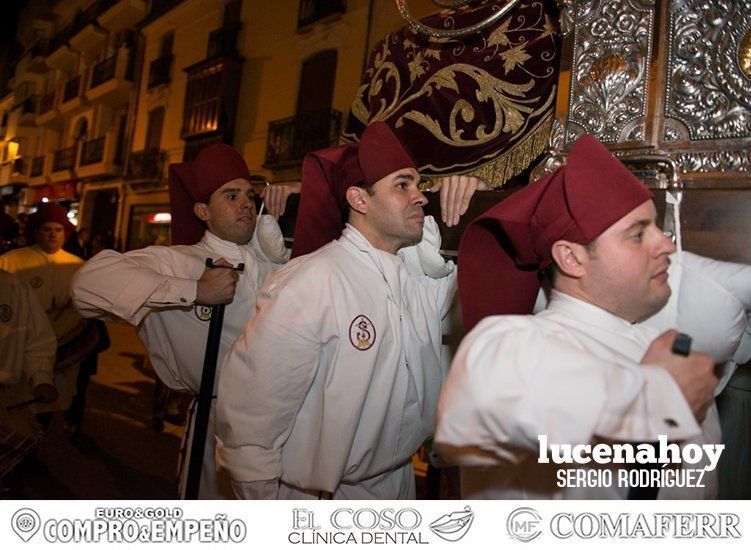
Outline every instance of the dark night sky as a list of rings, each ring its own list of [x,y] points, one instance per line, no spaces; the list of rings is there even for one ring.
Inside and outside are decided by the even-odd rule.
[[[15,41],[15,36],[19,13],[26,3],[26,0],[2,0],[2,15],[0,18],[0,43],[5,44],[11,43]]]

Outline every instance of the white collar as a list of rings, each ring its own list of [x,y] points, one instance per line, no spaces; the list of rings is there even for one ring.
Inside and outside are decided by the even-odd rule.
[[[589,327],[588,332],[600,330],[648,345],[660,332],[655,329],[642,324],[632,323],[609,312],[604,309],[565,293],[552,289],[551,294],[551,299],[545,311],[541,313],[549,312],[566,317],[571,325],[585,325]]]
[[[222,239],[212,233],[208,230],[206,230],[201,241],[208,249],[219,254],[228,259],[238,260],[242,260],[242,248],[247,248],[249,245],[239,245],[233,242]]]
[[[402,288],[406,281],[406,273],[402,259],[397,255],[375,248],[367,239],[363,234],[350,224],[347,223],[342,233],[341,240],[345,241],[370,257],[373,267],[381,273],[390,291],[390,295],[397,305],[401,305]]]

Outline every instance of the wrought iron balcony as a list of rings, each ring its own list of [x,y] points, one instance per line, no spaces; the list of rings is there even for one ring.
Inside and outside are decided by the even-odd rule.
[[[23,100],[20,104],[21,110],[21,115],[27,115],[31,114],[35,115],[38,111],[39,106],[40,96],[36,95],[32,95]]]
[[[94,88],[115,77],[118,53],[115,53],[114,55],[96,64],[92,71],[92,76],[90,86],[90,88]]]
[[[91,140],[85,141],[82,145],[79,164],[83,166],[88,165],[95,164],[103,161],[104,157],[105,136],[104,136]]]
[[[342,114],[334,109],[303,114],[285,119],[269,122],[269,129],[266,156],[264,166],[268,168],[277,168],[300,164],[307,153],[314,150],[328,147],[336,142],[340,133]]]
[[[38,177],[43,175],[44,169],[45,159],[45,155],[41,155],[33,158],[31,163],[31,167],[29,175],[31,177]]]
[[[63,104],[74,99],[80,94],[81,84],[81,79],[80,75],[70,79],[65,83],[63,99]]]
[[[141,21],[141,25],[145,25],[159,18],[183,2],[185,0],[152,0],[148,15]]]
[[[146,149],[148,150],[137,151],[130,154],[127,170],[125,178],[128,180],[158,180],[162,177],[165,159],[165,154],[163,150],[159,149]]]
[[[346,6],[346,0],[300,0],[298,15],[298,19],[297,28],[299,29],[329,16],[339,13],[344,13]]]
[[[73,170],[76,162],[77,146],[73,146],[58,150],[54,152],[53,157],[52,171],[56,172],[64,170]]]
[[[170,72],[174,56],[170,53],[151,61],[149,69],[149,74],[147,88],[151,89],[159,85],[166,84],[171,81]]]
[[[52,110],[55,106],[55,100],[56,92],[53,91],[43,96],[40,101],[38,114],[41,115],[46,113]]]
[[[55,34],[50,42],[49,53],[53,52],[68,42],[77,34],[92,23],[96,24],[97,17],[102,14],[119,1],[117,0],[95,0],[84,9],[77,12],[71,23]]]
[[[54,35],[50,42],[50,53],[55,51],[64,45],[68,43],[70,39],[74,34],[74,28],[72,24],[70,24],[62,29]]]

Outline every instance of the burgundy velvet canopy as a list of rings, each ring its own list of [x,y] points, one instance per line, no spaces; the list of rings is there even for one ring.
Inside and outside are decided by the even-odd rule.
[[[526,168],[547,146],[553,117],[560,51],[557,30],[557,9],[554,1],[524,0],[497,24],[480,33],[461,40],[430,40],[405,28],[388,36],[374,47],[359,89],[352,106],[342,138],[343,142],[358,141],[368,123],[385,120],[409,150],[422,173],[432,175],[459,173],[470,173],[484,178],[494,187],[499,187],[511,177]],[[432,27],[447,28],[463,28],[482,20],[506,3],[501,0],[481,0],[454,11],[446,10],[421,20]]]

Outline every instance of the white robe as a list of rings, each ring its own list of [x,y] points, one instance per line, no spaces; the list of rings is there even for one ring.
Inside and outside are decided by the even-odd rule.
[[[62,249],[53,254],[47,254],[37,245],[10,250],[0,257],[0,268],[11,273],[31,287],[45,312],[57,339],[57,345],[61,346],[79,334],[83,327],[83,322],[71,303],[70,287],[73,276],[83,263],[82,259]],[[58,399],[48,404],[35,404],[30,407],[36,413],[42,413],[67,410],[77,390],[76,383],[79,365],[75,364],[54,373],[54,383],[59,393]]]
[[[267,282],[258,301],[258,313],[228,355],[223,366],[217,402],[217,450],[222,466],[228,469],[239,493],[246,498],[314,498],[324,494],[339,498],[414,498],[411,456],[434,431],[436,401],[446,371],[439,361],[441,350],[441,319],[446,312],[455,287],[455,267],[450,262],[440,279],[414,274],[418,262],[413,249],[405,253],[406,260],[376,249],[355,229],[348,225],[341,238],[310,254],[294,260]]]
[[[56,345],[56,338],[48,319],[31,288],[26,284],[7,272],[0,270],[0,358],[0,386],[14,386],[28,381],[27,391],[42,383],[52,384]]]
[[[700,427],[672,377],[660,366],[639,364],[651,342],[662,331],[651,326],[631,324],[599,308],[554,290],[548,309],[533,316],[497,316],[484,319],[462,342],[441,396],[436,442],[444,454],[466,466],[492,466],[488,468],[473,468],[463,471],[463,496],[470,498],[627,498],[628,487],[557,488],[555,474],[560,464],[538,464],[538,435],[547,435],[549,444],[589,443],[597,438],[619,441],[654,441],[662,433],[672,441],[688,443],[720,443],[719,423],[714,405]],[[716,471],[705,475],[705,489],[662,488],[658,498],[712,498],[716,492]]]
[[[138,334],[148,351],[151,364],[162,381],[170,388],[197,393],[200,386],[211,308],[195,304],[197,281],[205,269],[205,260],[223,258],[235,265],[245,263],[245,270],[240,275],[233,301],[225,309],[218,359],[219,365],[234,341],[242,332],[254,312],[257,293],[265,280],[279,266],[266,260],[254,243],[242,246],[220,239],[207,231],[201,241],[195,245],[153,246],[123,254],[110,250],[103,251],[87,262],[73,281],[73,295],[76,307],[84,317],[106,318],[111,315],[139,327]],[[229,481],[218,473],[214,456],[213,413],[209,423],[199,494],[202,499],[233,498]],[[181,493],[188,467],[182,467]],[[192,422],[186,429],[189,435],[193,430]]]

